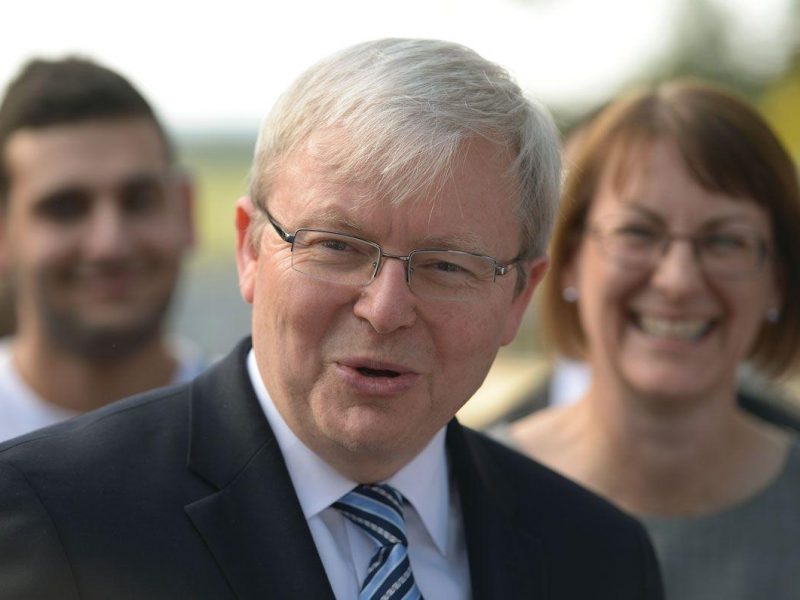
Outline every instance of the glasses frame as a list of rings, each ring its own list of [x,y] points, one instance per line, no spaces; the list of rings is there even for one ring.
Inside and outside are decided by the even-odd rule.
[[[682,240],[688,242],[692,250],[692,254],[696,263],[702,272],[715,278],[730,279],[742,279],[754,276],[760,272],[771,255],[769,244],[756,233],[759,251],[757,261],[751,270],[739,272],[730,272],[709,270],[702,259],[702,253],[700,246],[704,234],[673,233],[665,231],[658,245],[658,254],[652,264],[643,265],[637,269],[643,271],[656,268],[658,261],[662,260],[672,246],[673,242]],[[604,255],[622,266],[633,268],[631,263],[608,251],[605,241],[609,236],[609,232],[604,230],[596,223],[590,223],[586,229],[598,243]]]
[[[375,278],[379,272],[384,258],[389,258],[399,260],[405,263],[406,281],[410,288],[412,275],[411,262],[415,254],[423,252],[448,252],[475,257],[492,261],[494,265],[492,273],[492,279],[484,281],[494,283],[497,277],[507,275],[522,259],[521,255],[516,257],[507,263],[500,266],[495,258],[487,255],[455,250],[429,249],[415,249],[407,255],[396,255],[385,252],[379,244],[356,236],[334,231],[309,228],[300,228],[290,233],[278,223],[267,209],[259,206],[280,238],[285,242],[290,244],[292,252],[294,251],[294,243],[298,233],[304,231],[308,231],[332,234],[352,239],[370,245],[378,250],[378,258],[375,263],[370,279],[362,285],[369,285]]]

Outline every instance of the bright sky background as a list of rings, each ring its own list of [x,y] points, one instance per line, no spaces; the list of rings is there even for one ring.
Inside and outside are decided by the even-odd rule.
[[[442,38],[463,43],[507,67],[526,90],[546,103],[594,105],[648,62],[662,57],[674,33],[672,24],[684,0],[299,0],[269,1],[226,0],[213,2],[174,0],[123,2],[84,0],[29,0],[4,7],[0,35],[0,86],[4,87],[23,61],[35,55],[58,56],[68,53],[85,54],[123,72],[141,88],[170,126],[179,130],[232,128],[254,130],[281,90],[307,66],[329,53],[356,42],[387,36]],[[771,42],[784,23],[789,0],[713,0],[728,10],[740,32],[736,45],[743,60],[775,60],[770,55]]]

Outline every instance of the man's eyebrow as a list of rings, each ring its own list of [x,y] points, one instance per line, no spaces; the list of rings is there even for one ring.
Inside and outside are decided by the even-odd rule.
[[[86,197],[87,198],[91,196],[91,190],[88,188],[79,184],[69,184],[45,191],[38,196],[33,203],[34,210],[38,210],[41,207],[46,207],[54,202],[60,201],[66,198]]]
[[[113,192],[120,198],[127,194],[144,190],[149,192],[154,191],[165,199],[169,194],[169,190],[172,184],[172,181],[169,175],[149,172],[134,173],[116,182]]]
[[[354,220],[343,214],[339,210],[333,209],[324,209],[319,212],[314,213],[293,224],[297,229],[319,229],[329,231],[346,233],[360,237],[366,234],[363,228]]]
[[[417,244],[420,249],[428,248],[435,249],[455,250],[469,252],[482,255],[486,255],[485,242],[475,232],[462,232],[440,236],[436,235],[423,238]]]

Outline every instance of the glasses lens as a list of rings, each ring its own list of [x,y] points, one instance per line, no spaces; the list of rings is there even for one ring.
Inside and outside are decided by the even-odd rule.
[[[621,266],[632,269],[653,268],[667,250],[669,242],[678,239],[690,240],[704,271],[710,275],[722,277],[740,277],[752,274],[760,268],[766,255],[766,245],[758,232],[745,227],[732,227],[709,232],[696,236],[672,236],[659,225],[637,216],[610,217],[598,221],[590,229],[604,253]]]
[[[493,281],[496,264],[492,258],[456,251],[414,251],[410,258],[411,278],[410,285],[415,294],[425,298],[456,300],[470,300],[485,292],[486,288],[482,283]]]
[[[292,253],[292,266],[294,270],[318,279],[352,285],[365,285],[370,282],[380,253],[378,246],[357,238],[330,232],[301,229],[296,232]]]
[[[665,233],[661,228],[638,217],[616,217],[598,221],[591,229],[604,253],[619,264],[629,268],[645,268],[652,265],[657,261],[663,244]]]
[[[734,277],[745,276],[758,270],[765,256],[765,246],[760,236],[754,231],[746,230],[742,228],[710,233],[697,239],[697,250],[704,268],[709,273],[725,277]]]

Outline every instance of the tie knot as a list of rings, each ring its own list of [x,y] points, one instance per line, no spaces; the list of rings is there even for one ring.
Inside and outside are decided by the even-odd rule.
[[[333,504],[334,508],[338,509],[342,515],[363,529],[382,546],[401,544],[407,547],[407,541],[402,507],[404,499],[401,493],[391,486],[383,484],[359,485]]]

